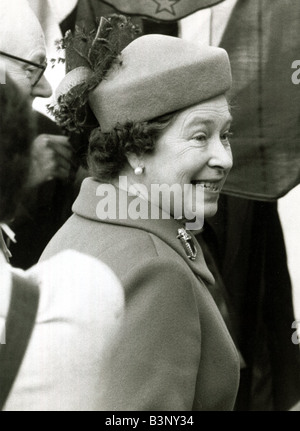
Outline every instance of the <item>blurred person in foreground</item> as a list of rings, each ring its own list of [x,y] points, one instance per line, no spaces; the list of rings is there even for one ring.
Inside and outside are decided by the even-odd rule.
[[[122,35],[131,24],[124,16],[113,16],[100,21],[97,31],[87,35],[67,33],[63,43],[78,56],[80,52],[81,65],[72,69],[58,87],[56,93],[57,106],[52,107],[58,121],[71,129],[84,127],[89,108],[84,102],[88,100],[98,123],[90,138],[89,162],[92,178],[85,179],[73,208],[74,214],[53,238],[42,255],[41,262],[67,248],[90,254],[108,264],[120,278],[125,290],[126,306],[124,323],[104,368],[101,380],[102,404],[103,410],[233,410],[239,383],[239,356],[221,315],[209,291],[214,289],[214,279],[207,267],[201,249],[194,236],[196,231],[201,229],[203,218],[217,212],[219,194],[232,164],[229,136],[231,117],[225,95],[231,85],[231,72],[227,53],[223,49],[207,47],[160,35],[140,36],[119,52],[116,37],[111,44],[109,34],[117,27]],[[156,201],[151,191],[153,185],[176,189],[174,195]],[[192,214],[187,211],[184,201],[190,202]]]

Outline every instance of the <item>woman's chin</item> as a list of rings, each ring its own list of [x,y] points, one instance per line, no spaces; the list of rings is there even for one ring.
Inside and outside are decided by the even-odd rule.
[[[213,203],[205,203],[204,206],[204,219],[213,217],[217,212],[218,208],[218,206],[217,202]]]

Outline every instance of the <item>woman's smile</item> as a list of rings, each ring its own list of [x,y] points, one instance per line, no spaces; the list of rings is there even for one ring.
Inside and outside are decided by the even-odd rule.
[[[198,185],[202,187],[205,191],[206,192],[216,193],[220,193],[221,190],[224,183],[224,179],[220,180],[192,180],[191,183],[196,186]]]

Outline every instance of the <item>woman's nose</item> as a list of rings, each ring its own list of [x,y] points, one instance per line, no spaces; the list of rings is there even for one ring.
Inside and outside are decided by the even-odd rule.
[[[218,138],[218,140],[214,142],[211,146],[211,152],[208,164],[211,167],[217,168],[225,170],[229,170],[231,169],[233,165],[233,161],[231,149],[229,143],[225,144],[220,140]]]
[[[52,89],[49,83],[45,77],[44,75],[43,75],[37,84],[32,88],[31,95],[34,97],[40,97],[47,98],[51,96],[52,94]]]

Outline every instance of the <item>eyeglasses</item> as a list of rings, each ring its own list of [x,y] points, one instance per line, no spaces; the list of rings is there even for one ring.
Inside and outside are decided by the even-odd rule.
[[[39,64],[22,58],[0,51],[0,55],[5,56],[12,59],[34,66],[36,69],[31,72],[32,74],[32,87],[34,87],[39,81],[42,77],[47,66],[47,60],[44,61],[43,64]]]

